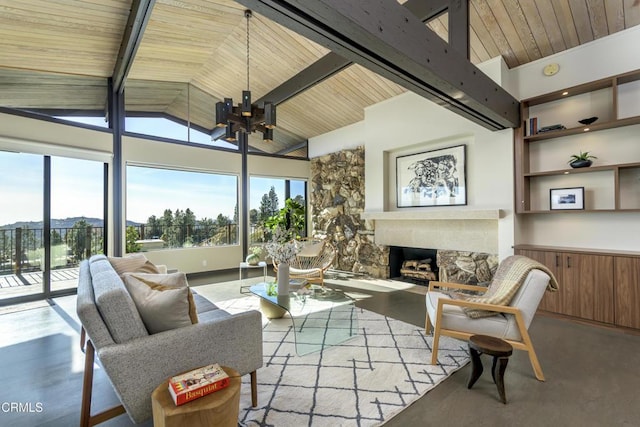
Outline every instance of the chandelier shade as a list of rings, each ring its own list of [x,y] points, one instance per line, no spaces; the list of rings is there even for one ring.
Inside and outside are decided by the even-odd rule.
[[[224,140],[230,142],[235,142],[237,139],[236,132],[243,132],[247,134],[258,131],[263,133],[263,140],[266,142],[273,142],[273,130],[276,126],[276,105],[270,102],[264,102],[263,106],[252,104],[251,95],[249,88],[249,20],[253,14],[250,10],[246,10],[245,15],[247,23],[247,90],[243,90],[241,103],[234,107],[233,98],[224,98],[224,101],[216,102],[215,113],[215,127],[226,128]]]

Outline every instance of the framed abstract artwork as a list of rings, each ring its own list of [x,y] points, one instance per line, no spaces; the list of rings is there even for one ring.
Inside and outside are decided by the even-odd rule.
[[[403,156],[397,156],[396,164],[397,207],[457,206],[456,205],[467,205],[466,192],[465,157],[466,145],[461,145]]]

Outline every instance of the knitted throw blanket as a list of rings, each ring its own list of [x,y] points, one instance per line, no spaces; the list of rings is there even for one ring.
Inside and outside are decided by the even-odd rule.
[[[468,301],[500,305],[508,305],[531,270],[536,269],[542,270],[550,276],[550,281],[546,290],[554,292],[558,290],[558,284],[552,272],[545,266],[536,261],[524,256],[517,255],[508,257],[500,263],[493,279],[486,292],[481,296],[471,296],[463,294],[455,294],[454,298]],[[490,311],[463,307],[465,314],[471,318],[477,318],[494,316],[500,314]]]

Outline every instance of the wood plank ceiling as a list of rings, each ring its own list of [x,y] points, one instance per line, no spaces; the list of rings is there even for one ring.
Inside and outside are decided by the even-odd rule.
[[[132,0],[0,0],[0,106],[104,110],[104,78],[112,76]],[[233,97],[236,103],[246,87],[246,43],[244,7],[230,0],[156,0],[127,81],[127,109],[165,113],[209,129],[213,128],[213,103],[225,97]],[[510,69],[640,24],[640,0],[469,0],[470,59],[475,65],[501,54]],[[266,145],[257,136],[250,139],[254,147],[267,152],[283,152],[310,137],[362,120],[365,107],[402,93],[405,89],[357,65],[352,65],[278,106],[278,125],[275,142]],[[255,13],[250,24],[250,89],[255,100],[277,87],[328,53],[326,49]],[[448,17],[446,13],[425,24],[444,40],[448,40]],[[188,99],[193,108],[187,109]]]

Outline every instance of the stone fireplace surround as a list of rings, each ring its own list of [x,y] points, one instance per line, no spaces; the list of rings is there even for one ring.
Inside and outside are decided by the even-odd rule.
[[[450,282],[477,285],[486,285],[492,280],[498,265],[498,256],[490,253],[449,250],[443,250],[405,247],[391,246],[389,252],[390,279],[400,280],[422,285],[426,285],[430,282],[403,277],[400,271],[403,261],[412,260],[423,260],[430,259],[431,270],[436,273],[436,280],[444,282]]]
[[[325,238],[334,244],[338,252],[333,269],[365,274],[372,277],[386,279],[391,277],[389,258],[390,247],[397,246],[419,248],[436,248],[440,250],[457,250],[471,253],[498,254],[500,229],[499,224],[503,213],[500,209],[447,208],[413,209],[379,212],[365,212],[364,146],[314,158],[311,162],[311,222],[313,226],[312,236],[320,238]],[[470,266],[468,258],[454,263]]]

